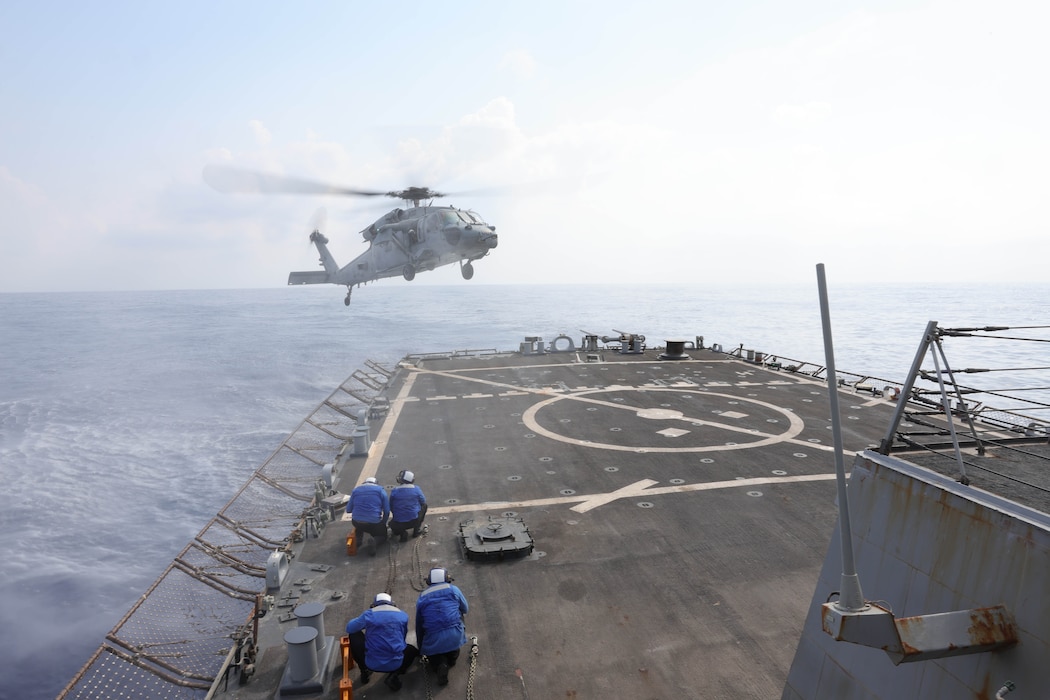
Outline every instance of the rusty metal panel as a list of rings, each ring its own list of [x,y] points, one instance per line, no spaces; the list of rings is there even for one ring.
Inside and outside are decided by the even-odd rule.
[[[895,621],[901,644],[901,653],[889,653],[895,663],[913,662],[1008,648],[1018,642],[1017,628],[1013,615],[1002,605],[992,607],[900,618]]]
[[[865,451],[854,462],[848,490],[852,516],[857,569],[866,598],[892,611],[901,623],[901,633],[917,661],[895,664],[888,654],[875,648],[840,642],[824,631],[824,606],[840,588],[842,568],[838,533],[834,533],[782,696],[788,699],[868,700],[919,697],[927,698],[992,697],[1007,679],[1015,682],[1018,692],[1041,694],[1050,684],[1050,600],[1045,583],[1050,580],[1050,516],[894,457]],[[995,651],[950,658],[956,636],[975,646],[995,645]],[[952,609],[961,612],[939,616]]]

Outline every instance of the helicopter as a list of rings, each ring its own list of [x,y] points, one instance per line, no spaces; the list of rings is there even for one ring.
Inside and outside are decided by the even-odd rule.
[[[329,240],[316,224],[308,239],[317,249],[323,270],[289,272],[288,285],[321,284],[339,284],[347,287],[344,305],[349,306],[353,287],[383,278],[400,276],[411,282],[418,272],[429,271],[444,265],[459,263],[462,277],[469,281],[474,275],[473,262],[487,256],[499,243],[494,227],[488,224],[474,211],[448,206],[433,206],[432,200],[450,195],[424,187],[410,187],[400,190],[383,192],[345,188],[308,180],[217,165],[208,165],[202,174],[206,182],[220,192],[283,193],[374,197],[383,196],[402,200],[406,207],[393,209],[360,232],[369,247],[345,266],[339,266],[328,249]]]

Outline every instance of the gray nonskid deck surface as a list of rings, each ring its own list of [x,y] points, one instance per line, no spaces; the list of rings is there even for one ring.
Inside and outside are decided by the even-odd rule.
[[[326,602],[326,631],[333,636],[380,591],[390,590],[397,604],[413,615],[419,568],[447,565],[471,604],[466,627],[480,645],[474,690],[479,698],[767,698],[780,696],[836,518],[832,437],[826,385],[801,375],[774,371],[705,351],[691,351],[692,361],[661,362],[651,350],[644,355],[605,354],[605,363],[579,363],[575,354],[430,360],[404,367],[385,390],[392,408],[384,421],[373,423],[371,453],[345,464],[338,489],[346,493],[367,474],[390,486],[401,469],[412,469],[430,504],[428,536],[380,548],[377,557],[345,555],[346,523],[329,524],[320,539],[307,540],[288,581],[307,580],[298,600]],[[525,559],[501,562],[467,562],[458,542],[459,523],[494,516],[522,517],[535,538],[536,551]],[[840,401],[847,452],[876,446],[889,422],[892,405],[882,399],[842,392]],[[238,697],[272,697],[286,658],[280,636],[295,622],[279,623],[271,613],[262,641],[276,646],[260,653],[258,673]],[[447,688],[435,689],[435,697],[462,697],[467,686],[467,649]],[[355,697],[391,696],[379,675],[362,687],[354,670]],[[417,667],[405,676],[402,697],[424,697],[423,669]],[[333,566],[326,574],[312,569],[314,563]]]

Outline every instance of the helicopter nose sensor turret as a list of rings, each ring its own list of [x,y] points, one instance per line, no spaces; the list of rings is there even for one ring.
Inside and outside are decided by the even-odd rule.
[[[488,249],[496,248],[498,241],[498,237],[494,232],[494,227],[470,225],[464,226],[448,226],[442,230],[442,234],[449,245],[467,248]]]
[[[491,249],[496,247],[498,242],[498,238],[496,234],[486,227],[481,228],[468,225],[462,233],[461,241],[461,245],[475,246],[481,248]]]

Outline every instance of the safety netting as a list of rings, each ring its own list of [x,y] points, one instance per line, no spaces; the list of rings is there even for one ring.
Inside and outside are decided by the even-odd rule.
[[[245,638],[255,615],[257,598],[266,592],[266,566],[271,554],[286,547],[299,536],[319,508],[318,496],[327,466],[336,462],[352,440],[359,421],[368,414],[392,372],[370,361],[366,370],[357,370],[299,425],[253,474],[246,483],[182,551],[106,637],[95,653],[64,689],[58,698],[205,698],[228,664],[236,644]]]

